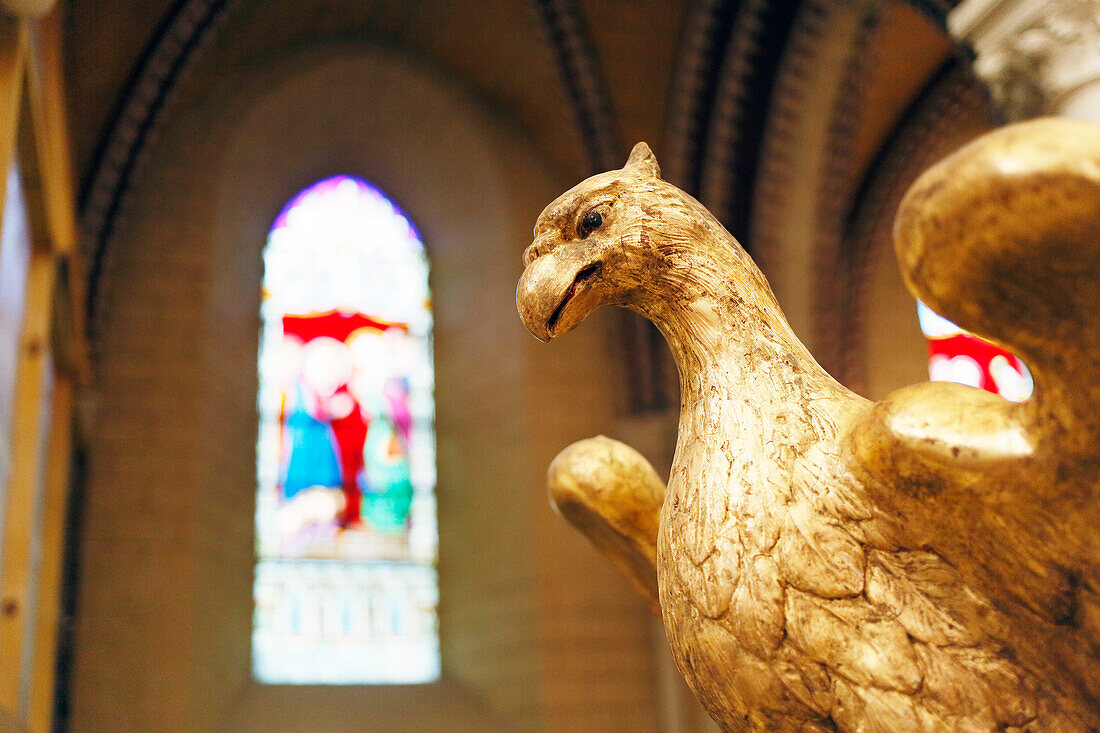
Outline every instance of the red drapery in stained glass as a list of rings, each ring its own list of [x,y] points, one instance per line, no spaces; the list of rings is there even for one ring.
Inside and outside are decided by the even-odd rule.
[[[1023,401],[1030,397],[1033,387],[1031,376],[1023,362],[1016,356],[996,345],[960,328],[932,311],[922,303],[918,303],[918,311],[921,328],[928,340],[930,377],[936,381],[952,381],[980,388],[1014,401]]]
[[[407,450],[410,428],[407,382],[400,376],[391,377],[383,388],[383,400],[374,399],[357,388],[356,369],[370,366],[357,363],[350,346],[359,338],[407,334],[407,324],[386,322],[360,313],[335,311],[308,315],[285,315],[282,319],[284,336],[305,352],[324,338],[330,352],[326,356],[334,361],[350,361],[350,370],[342,370],[337,364],[335,374],[310,379],[302,368],[294,381],[294,394],[284,394],[281,421],[284,428],[281,487],[284,501],[311,487],[332,488],[338,485],[344,497],[337,521],[340,528],[366,528],[361,510],[363,493],[386,506],[369,514],[369,528],[388,532],[406,527],[413,489],[409,483]],[[396,472],[396,483],[384,484],[370,480],[378,471],[366,472],[368,458],[373,462],[406,467]],[[366,438],[372,429],[387,431],[382,452],[365,456]],[[304,450],[310,458],[301,471],[294,471],[296,450]],[[300,417],[298,426],[292,425],[295,414]],[[309,445],[310,440],[320,441],[320,445]],[[381,405],[378,414],[371,411]]]

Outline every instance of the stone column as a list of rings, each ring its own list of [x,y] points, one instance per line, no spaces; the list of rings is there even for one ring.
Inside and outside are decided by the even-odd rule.
[[[988,85],[995,104],[1008,123],[1042,115],[1057,115],[1100,122],[1100,0],[964,0],[949,16],[948,25],[952,34],[976,52],[975,71]]]

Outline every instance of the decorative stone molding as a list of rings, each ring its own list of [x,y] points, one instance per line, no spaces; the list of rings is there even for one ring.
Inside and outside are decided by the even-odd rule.
[[[571,106],[580,137],[579,142],[587,156],[591,171],[601,170],[614,165],[618,157],[619,142],[607,84],[594,46],[590,41],[584,21],[575,3],[570,0],[536,0],[533,4],[545,37],[554,52],[564,90]]]
[[[746,239],[751,209],[751,196],[757,164],[767,125],[767,106],[759,101],[770,99],[800,7],[809,3],[776,3],[765,0],[746,0],[741,4],[719,68],[700,166],[699,198],[741,237]],[[750,250],[754,244],[745,241]]]
[[[163,22],[156,38],[152,41],[119,101],[108,131],[102,140],[79,203],[84,254],[89,265],[87,306],[89,315],[89,329],[94,346],[100,312],[99,294],[101,281],[110,259],[109,243],[132,178],[163,117],[163,113],[182,80],[216,32],[234,0],[186,0],[177,4]]]
[[[1054,3],[1043,0],[966,0],[949,15],[948,26],[954,36],[970,45],[976,53],[975,70],[986,83],[1002,115],[1010,122],[1044,114],[1058,114],[1100,120],[1100,3],[1095,0],[1063,0]]]
[[[835,136],[844,128],[835,115],[853,114],[841,97],[855,76],[852,65],[868,35],[862,29],[875,8],[871,2],[836,3],[825,0],[808,0],[801,5],[777,73],[753,190],[752,215],[747,238],[762,269],[773,276],[772,286],[794,328],[806,335],[811,352],[817,354],[828,334],[837,332],[839,324],[828,322],[828,314],[820,312],[809,293],[814,293],[822,277],[818,269],[822,260],[814,248],[820,244],[820,215],[827,207],[818,196],[823,191],[836,192],[837,186],[829,181],[831,152],[837,144],[847,149]]]
[[[717,71],[736,16],[737,4],[731,0],[695,0],[687,10],[670,89],[665,133],[662,145],[663,171],[668,180],[697,195],[701,151],[717,82]]]
[[[591,172],[614,167],[620,145],[610,92],[595,46],[591,41],[583,16],[574,0],[533,0],[532,4],[546,40],[554,54],[563,90],[572,110],[577,132],[578,151],[584,154]],[[667,383],[672,381],[667,356],[659,335],[648,322],[624,311],[620,316],[620,346],[623,355],[621,366],[627,385],[631,412],[639,414],[667,409],[671,400]]]

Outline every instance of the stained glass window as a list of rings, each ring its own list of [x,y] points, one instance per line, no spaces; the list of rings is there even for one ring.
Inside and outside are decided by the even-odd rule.
[[[929,371],[932,380],[958,382],[996,393],[1012,401],[1024,401],[1032,395],[1033,381],[1028,369],[1019,358],[995,345],[959,327],[936,313],[923,303],[918,301],[918,315],[921,328],[929,343]]]
[[[373,186],[357,178],[339,176],[318,182],[293,198],[275,220],[265,247],[259,370],[256,537],[258,557],[254,587],[253,672],[260,682],[326,684],[419,683],[438,679],[440,667],[436,609],[437,602],[433,377],[428,263],[420,237],[406,215]]]

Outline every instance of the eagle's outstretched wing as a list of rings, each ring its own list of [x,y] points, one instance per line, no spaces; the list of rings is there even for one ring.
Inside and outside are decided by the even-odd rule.
[[[1048,485],[1021,485],[1015,501],[1047,501],[1078,486],[1072,475],[1079,466],[1091,487],[1100,434],[1100,287],[1094,280],[1100,269],[1100,126],[1054,117],[1011,126],[978,139],[926,171],[907,193],[896,219],[895,236],[901,272],[913,293],[940,314],[1017,354],[1027,363],[1035,382],[1034,398],[1018,406],[965,387],[929,383],[899,390],[879,403],[852,434],[862,458],[888,472],[894,465],[902,492],[939,495],[973,481],[973,471],[987,472],[997,465],[1058,464],[1059,476]]]
[[[557,510],[599,549],[608,556],[649,604],[653,611],[659,614],[656,568],[656,548],[661,506],[664,500],[665,486],[649,462],[634,449],[621,442],[599,436],[573,443],[555,458],[548,471],[548,484],[551,501]]]
[[[1100,597],[1088,581],[1100,568],[1100,483],[1100,286],[1095,279],[1100,270],[1100,126],[1061,119],[1045,119],[1008,127],[978,139],[927,171],[911,188],[899,210],[895,233],[901,271],[914,294],[944,316],[1022,357],[1032,372],[1036,387],[1031,400],[1018,405],[973,388],[939,382],[904,388],[877,403],[850,429],[845,447],[849,469],[860,476],[877,504],[896,517],[903,517],[912,543],[933,548],[960,571],[967,582],[1019,620],[1023,656],[1056,661],[1051,675],[1067,670],[1087,680],[1088,649],[1100,644]],[[1100,682],[1089,693],[1100,696]]]
[[[1008,348],[1027,363],[1035,379],[1035,396],[1017,417],[1034,443],[1053,438],[1063,453],[1094,453],[1100,433],[1100,289],[1095,278],[1100,269],[1100,125],[1052,117],[1007,127],[982,137],[926,171],[910,189],[900,207],[895,226],[896,249],[903,276],[912,292],[935,310],[968,330]]]

